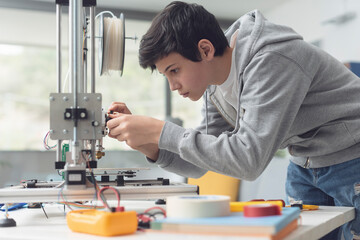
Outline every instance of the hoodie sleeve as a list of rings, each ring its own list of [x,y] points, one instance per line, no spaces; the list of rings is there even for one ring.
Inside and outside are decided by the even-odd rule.
[[[245,113],[241,116],[239,127],[235,134],[206,135],[197,130],[183,128],[171,123],[165,123],[159,142],[159,148],[173,153],[179,156],[167,162],[167,168],[181,168],[182,164],[187,162],[195,166],[199,169],[205,169],[247,180],[254,180],[263,172],[282,142],[290,128],[310,86],[310,78],[305,74],[300,66],[293,61],[275,52],[269,52],[255,56],[244,70],[243,77],[244,85],[240,100],[240,106]]]
[[[182,176],[187,177],[198,178],[205,174],[207,170],[201,168],[187,161],[182,159],[178,154],[168,151],[164,149],[160,149],[159,157],[156,162],[155,162],[150,159],[146,159],[151,163],[156,163],[162,168],[168,171],[173,172]],[[208,101],[207,108],[206,112],[206,105],[204,102],[202,109],[202,113],[203,119],[200,125],[196,129],[195,131],[198,131],[204,134],[206,133],[206,125],[208,125],[208,133],[217,136],[221,134],[222,132],[231,130],[232,126],[227,123],[218,112],[215,106],[210,103],[209,99],[206,99],[206,95],[204,95],[204,101]],[[166,138],[171,137],[166,134],[168,128],[176,127],[178,125],[168,122],[166,122],[161,134],[161,138]],[[179,127],[179,130],[184,128]]]

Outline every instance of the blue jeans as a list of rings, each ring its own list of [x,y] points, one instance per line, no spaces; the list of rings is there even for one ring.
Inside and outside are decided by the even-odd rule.
[[[354,220],[336,229],[321,239],[327,239],[331,240],[340,239],[342,234],[346,240],[353,239],[353,234],[359,236],[360,234],[360,191],[355,191],[354,187],[356,184],[360,184],[360,158],[358,158],[353,160],[327,167],[317,168],[311,168],[307,169],[290,162],[288,168],[286,184],[286,192],[288,199],[301,200],[303,204],[333,206],[347,206],[356,208],[356,215]]]

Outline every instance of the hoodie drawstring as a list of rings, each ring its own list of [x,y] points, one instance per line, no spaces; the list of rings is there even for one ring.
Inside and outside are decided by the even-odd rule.
[[[242,85],[240,84],[238,95],[237,112],[236,117],[236,121],[234,129],[231,132],[227,131],[223,132],[223,134],[230,135],[235,134],[239,127],[240,123],[240,111],[241,107],[240,102],[240,98],[242,90]],[[208,93],[209,92],[205,91],[205,116],[206,130],[206,134],[208,134]]]
[[[237,109],[236,120],[235,128],[234,129],[230,134],[236,134],[234,133],[238,130],[240,123],[239,123],[240,121],[240,112],[241,108],[240,99],[242,90],[241,83],[240,84],[238,95]]]

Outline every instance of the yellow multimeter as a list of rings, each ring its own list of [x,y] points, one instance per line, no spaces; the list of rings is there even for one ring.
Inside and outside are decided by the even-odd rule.
[[[114,236],[130,234],[134,233],[137,229],[138,225],[137,213],[133,211],[113,212],[101,211],[94,209],[87,209],[83,210],[74,210],[67,213],[67,223],[70,229],[75,232],[85,233],[103,236]]]

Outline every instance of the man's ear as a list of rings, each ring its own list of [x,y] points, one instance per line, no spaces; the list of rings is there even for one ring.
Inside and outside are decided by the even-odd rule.
[[[205,59],[210,60],[214,57],[215,51],[215,49],[213,45],[209,40],[205,39],[201,39],[198,43],[198,49],[200,53],[201,59]]]

